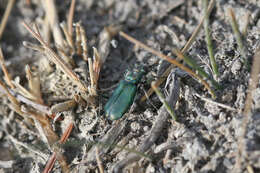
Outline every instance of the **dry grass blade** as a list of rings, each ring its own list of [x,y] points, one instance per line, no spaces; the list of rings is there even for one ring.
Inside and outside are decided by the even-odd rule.
[[[38,51],[42,53],[44,53],[45,50],[44,47],[30,43],[30,42],[23,41],[23,45],[26,47],[36,51]]]
[[[248,69],[249,69],[249,67],[248,60],[246,54],[247,56],[247,51],[246,47],[243,42],[244,42],[244,41],[241,34],[239,30],[239,27],[234,13],[232,9],[230,7],[229,12],[229,14],[231,22],[232,29],[235,35],[239,49],[242,56],[243,61]]]
[[[88,61],[88,53],[87,44],[87,40],[86,36],[85,31],[81,25],[79,25],[81,40],[81,44],[83,52],[83,59],[86,61]]]
[[[4,32],[5,27],[7,23],[8,18],[11,12],[13,6],[15,2],[15,0],[9,0],[4,14],[0,25],[0,40],[1,40],[3,32]]]
[[[18,100],[12,95],[4,84],[0,81],[0,87],[4,90],[7,95],[9,99],[12,103],[13,105],[20,106],[20,104]]]
[[[59,143],[60,142],[62,144],[66,141],[71,133],[72,130],[74,126],[74,124],[75,123],[71,122],[64,133],[60,139]]]
[[[45,49],[45,53],[49,58],[49,59],[57,65],[57,67],[70,77],[71,79],[77,83],[81,90],[85,91],[88,89],[83,85],[80,80],[74,72],[69,68],[67,64],[65,64],[61,57],[60,57],[50,48],[46,42],[44,42],[44,41],[40,35],[33,31],[31,27],[27,24],[23,22],[24,25],[27,30],[40,42]]]
[[[57,11],[55,3],[57,1],[49,0],[42,0],[42,4],[45,10],[45,14],[46,14],[49,25],[53,34],[53,36],[56,44],[57,43],[59,45],[63,45],[63,38],[62,33],[59,26],[59,21],[57,13]]]
[[[3,54],[1,46],[0,47],[0,64],[3,71],[4,72],[5,80],[8,86],[12,88],[13,89],[16,87],[12,84],[11,80],[12,82],[12,80],[5,65],[4,57]]]
[[[52,169],[55,163],[56,159],[56,153],[53,153],[49,160],[48,161],[43,172],[44,173],[49,173]]]
[[[71,109],[76,106],[76,101],[73,99],[66,101],[65,102],[56,104],[51,107],[51,112],[54,114],[64,111],[67,111]]]
[[[65,22],[62,22],[60,25],[62,29],[65,36],[67,42],[71,48],[73,52],[75,51],[74,48],[75,50],[74,45],[72,35],[71,36],[66,26]]]
[[[104,173],[104,169],[102,163],[102,162],[99,156],[99,150],[97,146],[96,149],[96,158],[98,166],[100,173]]]
[[[93,63],[94,79],[94,84],[96,87],[96,89],[98,85],[98,81],[101,68],[102,64],[100,55],[95,47],[93,47],[93,53],[94,51],[93,58]]]
[[[35,96],[36,100],[35,101],[40,104],[43,104],[44,102],[42,98],[40,86],[40,79],[38,75],[36,75],[34,76],[31,71],[29,65],[26,65],[25,69],[26,73],[26,75],[29,85],[29,90],[31,94]]]
[[[235,170],[242,170],[240,169],[241,165],[241,155],[245,148],[245,145],[243,141],[247,131],[247,126],[249,122],[249,119],[251,115],[252,99],[252,92],[257,88],[260,70],[260,47],[258,47],[255,53],[252,65],[251,75],[251,79],[249,79],[248,84],[249,86],[247,91],[247,95],[244,108],[243,115],[244,115],[243,119],[242,128],[243,130],[241,135],[239,139],[238,140],[238,152],[236,158]]]
[[[46,172],[47,173],[51,171],[55,163],[56,159],[58,159],[60,164],[62,168],[62,171],[65,172],[70,172],[65,159],[59,152],[60,152],[58,148],[56,147],[54,147],[54,152],[50,158],[49,159],[47,163],[43,172]],[[74,126],[73,122],[71,122],[62,136],[59,141],[60,145],[61,144],[65,143],[71,133],[72,130]]]
[[[81,42],[80,26],[80,23],[76,23],[75,27],[76,37],[76,53],[79,55],[83,54],[82,53],[82,49],[81,44],[82,40]]]
[[[206,16],[204,15],[199,24],[196,28],[187,42],[184,47],[184,48],[180,51],[184,54],[191,46],[197,36],[203,25],[204,19],[205,21]],[[208,7],[207,12],[208,16],[210,14],[214,6],[215,2],[215,0],[211,0]],[[145,101],[153,92],[153,89],[151,88],[147,91],[147,95],[143,96],[140,101],[141,102]],[[162,76],[166,76],[165,77],[169,75],[173,66],[169,66],[171,67],[168,67],[162,75]],[[165,78],[160,78],[156,81],[155,85],[158,86],[165,81]]]
[[[73,20],[75,8],[75,4],[76,0],[72,0],[71,2],[68,18],[68,32],[71,37],[72,37],[73,29],[72,24],[73,26]]]
[[[211,89],[208,83],[205,81],[199,76],[190,69],[183,65],[177,61],[173,59],[170,58],[170,57],[163,54],[149,47],[130,36],[121,31],[120,30],[120,35],[124,37],[125,38],[138,46],[143,48],[144,49],[165,60],[185,71],[193,77],[199,79],[208,91],[209,91],[213,98],[215,98],[215,94],[214,93]]]

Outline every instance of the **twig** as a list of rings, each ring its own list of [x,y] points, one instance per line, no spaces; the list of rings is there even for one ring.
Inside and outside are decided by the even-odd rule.
[[[212,68],[213,73],[215,76],[215,80],[216,78],[219,74],[218,73],[218,69],[215,58],[214,59],[214,54],[212,42],[211,36],[209,28],[209,13],[207,13],[208,4],[208,0],[203,0],[203,6],[205,19],[204,22],[204,27],[206,38],[205,38],[206,40],[208,52]]]
[[[0,25],[0,40],[1,40],[3,32],[4,32],[5,27],[7,23],[7,21],[12,9],[15,2],[15,0],[9,0],[4,14]]]

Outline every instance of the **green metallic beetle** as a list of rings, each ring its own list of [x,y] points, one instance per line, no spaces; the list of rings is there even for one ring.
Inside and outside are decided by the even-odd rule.
[[[109,99],[105,106],[105,113],[107,117],[111,120],[116,120],[122,117],[124,114],[130,107],[133,103],[135,95],[137,90],[137,86],[141,79],[144,74],[144,70],[142,66],[135,66],[133,70],[127,70],[126,72],[123,80],[121,80],[118,86],[115,90],[112,95]]]

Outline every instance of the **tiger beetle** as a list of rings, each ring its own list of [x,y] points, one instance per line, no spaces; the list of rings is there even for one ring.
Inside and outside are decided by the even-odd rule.
[[[114,91],[112,95],[109,99],[104,108],[106,116],[107,117],[111,120],[115,120],[119,119],[123,116],[133,103],[137,90],[137,86],[145,72],[142,66],[135,66],[133,70],[127,70],[124,76],[124,79],[120,81],[119,85],[118,86]]]

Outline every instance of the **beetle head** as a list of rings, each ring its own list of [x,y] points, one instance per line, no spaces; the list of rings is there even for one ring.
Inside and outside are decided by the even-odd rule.
[[[135,65],[135,66],[132,70],[128,69],[126,72],[125,76],[125,80],[127,81],[135,84],[139,82],[144,74],[145,73],[144,68],[143,66],[139,65]]]

